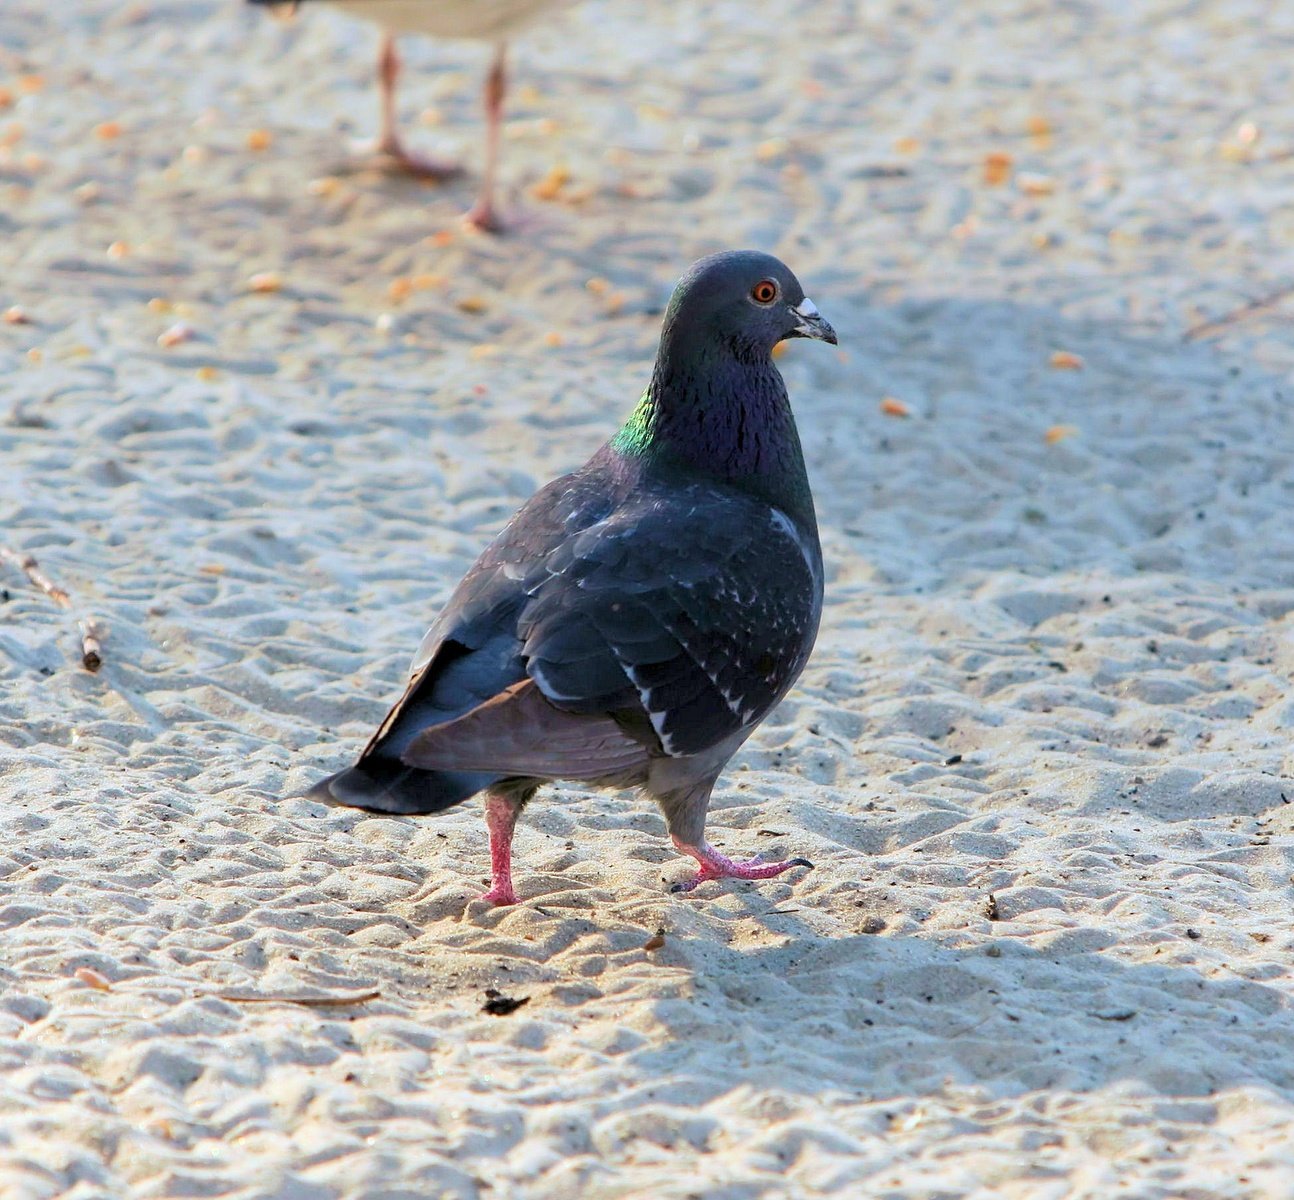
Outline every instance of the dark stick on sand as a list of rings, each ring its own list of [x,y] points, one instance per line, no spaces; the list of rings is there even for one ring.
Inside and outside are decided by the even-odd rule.
[[[86,670],[92,673],[97,672],[102,664],[102,650],[101,639],[103,635],[102,628],[94,617],[87,617],[79,623],[82,634],[82,663]]]
[[[1294,294],[1294,286],[1287,286],[1269,295],[1252,300],[1220,317],[1197,324],[1187,329],[1183,335],[1182,341],[1191,341],[1201,337],[1211,336],[1253,314],[1273,307]]]
[[[0,545],[0,561],[8,564],[25,575],[30,582],[62,609],[71,610],[72,602],[69,593],[47,576],[33,555],[14,551],[6,546]],[[82,665],[91,673],[97,672],[102,665],[102,641],[105,630],[95,617],[87,616],[78,623],[82,634],[81,647]]]

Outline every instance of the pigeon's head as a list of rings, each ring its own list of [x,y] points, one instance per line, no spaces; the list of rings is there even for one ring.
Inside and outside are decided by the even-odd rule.
[[[730,251],[706,257],[693,264],[676,286],[665,316],[663,343],[699,347],[717,343],[730,348],[739,358],[766,357],[777,343],[787,338],[804,337],[837,344],[836,333],[807,297],[793,273],[776,257],[755,251]]]

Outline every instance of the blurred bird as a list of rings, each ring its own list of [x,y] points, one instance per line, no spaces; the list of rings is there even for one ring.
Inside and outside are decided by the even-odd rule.
[[[401,69],[395,40],[398,35],[417,33],[444,38],[458,38],[490,41],[495,47],[483,94],[487,125],[485,165],[477,201],[463,219],[481,229],[497,233],[504,228],[495,201],[501,120],[506,89],[506,40],[547,11],[565,6],[574,0],[248,0],[253,4],[296,10],[302,2],[326,2],[350,14],[375,22],[383,29],[378,60],[378,77],[381,99],[381,128],[377,150],[400,168],[421,178],[445,180],[462,172],[456,164],[420,157],[407,150],[397,131],[395,85]]]
[[[668,306],[650,385],[623,427],[580,469],[549,484],[524,505],[468,572],[421,643],[406,690],[353,766],[318,783],[309,795],[386,813],[432,814],[484,792],[493,882],[484,898],[500,905],[518,902],[511,878],[511,842],[518,814],[542,782],[564,778],[606,787],[640,786],[661,806],[676,849],[698,861],[699,870],[672,890],[689,891],[707,879],[767,879],[808,861],[732,861],[704,841],[704,826],[712,788],[727,761],[797,680],[814,644],[822,605],[823,569],[812,497],[786,387],[770,356],[778,341],[801,336],[836,344],[836,336],[785,264],[764,253],[730,252],[700,260],[681,279]]]

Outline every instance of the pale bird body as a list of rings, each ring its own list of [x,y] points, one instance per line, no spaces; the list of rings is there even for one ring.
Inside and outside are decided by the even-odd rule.
[[[395,87],[402,66],[394,43],[397,36],[417,34],[442,38],[484,40],[496,47],[483,92],[486,117],[486,153],[481,185],[476,202],[464,218],[477,228],[498,232],[503,226],[495,198],[503,105],[506,89],[506,41],[545,14],[567,6],[574,0],[248,0],[254,4],[296,10],[302,3],[325,4],[377,25],[383,30],[378,60],[378,77],[381,100],[381,130],[377,144],[380,154],[401,169],[419,177],[442,180],[460,173],[456,165],[415,155],[406,148],[397,130]]]
[[[398,36],[417,34],[447,39],[465,39],[495,42],[508,40],[541,16],[571,0],[326,0],[331,6],[378,25],[388,32]]]

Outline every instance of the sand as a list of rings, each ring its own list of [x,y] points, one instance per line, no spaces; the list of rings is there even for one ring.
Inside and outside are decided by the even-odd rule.
[[[355,168],[354,142],[376,127],[371,30],[324,11],[280,25],[233,2],[15,0],[0,23],[0,309],[20,305],[29,323],[0,324],[0,542],[34,555],[73,598],[64,612],[10,568],[0,568],[0,1187],[5,1198],[771,1197],[1288,1198],[1294,1185],[1294,837],[1294,430],[1289,300],[1226,316],[1289,285],[1294,227],[1294,17],[1271,3],[1033,5],[823,0],[642,6],[594,1],[519,43],[503,171],[522,230],[501,241],[459,233],[473,178],[435,189]],[[516,840],[521,907],[492,911],[472,901],[488,871],[478,810],[413,822],[280,799],[348,761],[394,697],[421,632],[479,548],[533,488],[593,450],[639,394],[671,283],[694,256],[733,244],[779,252],[840,332],[841,349],[798,343],[781,359],[806,441],[830,574],[822,637],[801,684],[737,757],[716,792],[709,831],[725,852],[808,855],[812,874],[668,894],[685,871],[647,803],[558,786],[533,805]],[[409,42],[402,102],[414,144],[479,163],[481,46]],[[104,668],[82,669],[76,619],[104,623]],[[247,997],[357,997],[374,999],[324,1008]],[[487,989],[528,1002],[506,1016],[482,1012]]]

